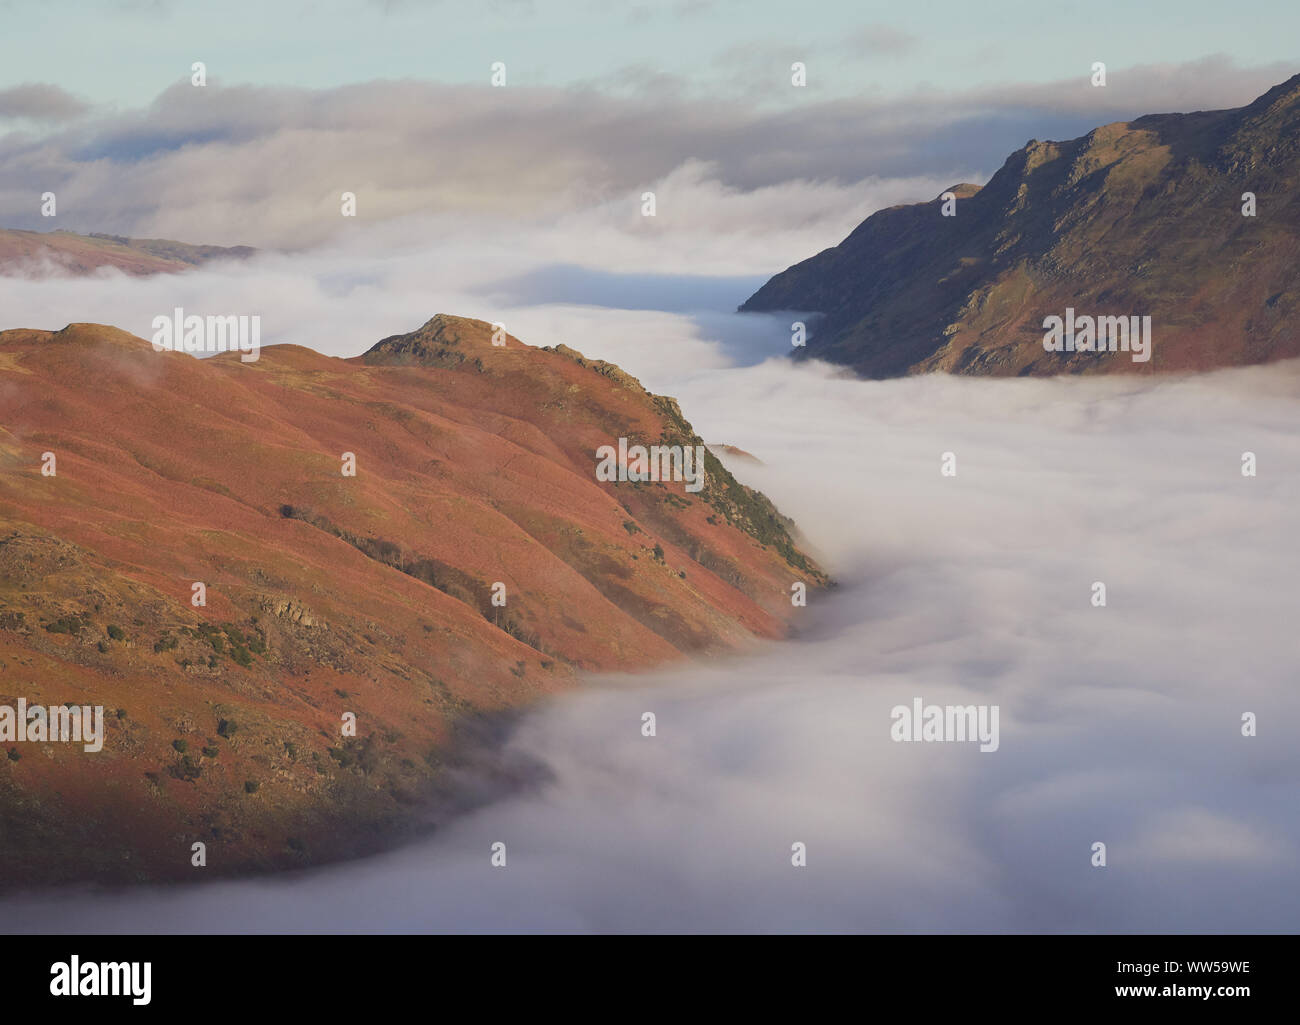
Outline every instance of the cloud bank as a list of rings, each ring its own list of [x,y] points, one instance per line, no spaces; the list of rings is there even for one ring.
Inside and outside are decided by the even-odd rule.
[[[406,80],[373,82],[324,90],[177,83],[143,110],[101,113],[52,132],[14,131],[0,138],[0,207],[4,227],[105,232],[213,244],[297,249],[346,236],[356,225],[340,217],[340,195],[348,190],[358,196],[358,220],[368,223],[442,215],[491,215],[524,220],[614,203],[635,214],[643,191],[694,165],[706,166],[718,189],[752,194],[779,188],[831,192],[890,178],[984,182],[1027,138],[1073,138],[1099,125],[1152,112],[1234,106],[1248,102],[1295,71],[1281,66],[1242,68],[1219,56],[1187,64],[1110,70],[1106,88],[1091,88],[1085,75],[1045,85],[1008,84],[955,93],[923,90],[904,95],[792,102],[785,87],[779,107],[753,99],[701,96],[663,75],[632,77],[616,92],[608,82],[573,88],[475,87]],[[49,86],[27,86],[0,95],[15,110],[69,117],[78,102]],[[39,197],[50,190],[60,198],[57,223],[41,217]],[[908,201],[933,198],[933,192],[909,194]]]

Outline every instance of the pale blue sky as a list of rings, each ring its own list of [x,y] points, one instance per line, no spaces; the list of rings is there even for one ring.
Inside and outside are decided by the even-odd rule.
[[[675,76],[694,94],[742,95],[762,103],[769,74],[774,104],[794,99],[788,85],[789,61],[804,60],[809,65],[809,90],[821,97],[901,94],[925,85],[958,92],[989,83],[1042,82],[1085,73],[1093,60],[1105,60],[1110,68],[1191,61],[1218,52],[1245,66],[1295,59],[1300,30],[1300,4],[1272,1],[1247,8],[1214,0],[1093,0],[1055,4],[1032,0],[913,0],[907,3],[669,0],[654,4],[501,0],[476,4],[411,0],[228,0],[218,3],[189,0],[0,0],[5,59],[0,68],[0,89],[28,82],[51,82],[98,105],[136,107],[147,103],[169,85],[188,76],[191,62],[205,60],[213,81],[322,88],[382,78],[421,78],[444,82],[485,83],[492,60],[506,61],[512,85],[591,83],[613,90],[627,68]],[[644,77],[631,77],[631,88],[644,89]]]

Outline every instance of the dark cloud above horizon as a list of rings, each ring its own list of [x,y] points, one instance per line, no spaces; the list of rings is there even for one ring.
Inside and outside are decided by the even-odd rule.
[[[413,80],[381,81],[329,89],[175,84],[145,109],[104,114],[42,134],[14,131],[0,138],[0,226],[42,230],[65,229],[177,238],[185,241],[290,248],[320,243],[352,228],[339,214],[341,192],[356,192],[360,222],[445,213],[538,217],[621,200],[633,211],[641,193],[686,164],[704,166],[719,186],[748,193],[796,182],[811,188],[885,179],[986,180],[1028,138],[1071,138],[1102,124],[1150,113],[1243,105],[1290,75],[1280,66],[1242,68],[1219,56],[1183,65],[1109,70],[1109,85],[1093,89],[1083,76],[1035,87],[1010,83],[958,94],[923,90],[898,99],[827,100],[773,110],[741,100],[700,98],[668,77],[630,70],[612,95],[598,83],[562,89],[449,85]],[[0,94],[15,110],[44,111],[46,119],[73,117],[78,101],[54,87],[26,86]],[[49,190],[60,197],[57,223],[39,216],[39,196]]]
[[[0,119],[21,119],[36,122],[60,123],[79,118],[93,108],[89,102],[70,93],[56,85],[45,83],[27,83],[0,90]]]

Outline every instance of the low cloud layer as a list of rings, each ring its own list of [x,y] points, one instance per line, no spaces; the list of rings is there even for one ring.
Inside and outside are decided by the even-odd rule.
[[[613,201],[551,216],[525,219],[486,215],[444,214],[355,227],[350,236],[300,255],[265,253],[249,261],[218,264],[186,274],[131,278],[109,268],[92,277],[66,277],[47,266],[30,276],[0,277],[1,326],[58,329],[75,320],[110,324],[149,338],[153,318],[179,307],[201,315],[237,314],[262,317],[262,344],[300,343],[331,355],[353,356],[390,334],[413,330],[438,311],[505,323],[508,330],[534,346],[563,342],[582,351],[617,338],[629,349],[651,341],[644,331],[659,331],[662,312],[715,318],[732,310],[786,263],[836,243],[873,210],[918,195],[934,195],[944,186],[938,178],[867,181],[852,188],[794,183],[748,192],[723,188],[704,165],[690,164],[651,184],[659,196],[659,216],[643,219],[636,208]],[[700,327],[689,360],[731,361],[708,349]],[[610,308],[648,311],[631,326],[626,318],[610,319]],[[685,343],[680,322],[668,334]],[[788,325],[781,344],[788,347]]]

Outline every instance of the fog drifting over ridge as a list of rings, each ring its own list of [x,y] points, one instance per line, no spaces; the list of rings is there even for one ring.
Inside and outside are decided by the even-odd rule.
[[[582,350],[600,308],[733,310],[792,254],[809,254],[836,243],[871,212],[892,204],[933,198],[949,183],[937,178],[879,180],[851,188],[796,182],[750,193],[724,188],[706,165],[692,162],[649,184],[657,193],[657,216],[642,217],[638,200],[611,201],[560,214],[520,218],[454,214],[432,215],[382,224],[356,223],[346,238],[303,254],[261,253],[247,261],[211,263],[200,272],[132,278],[108,267],[91,276],[69,278],[48,266],[0,279],[0,308],[6,312],[3,327],[58,329],[70,321],[106,322],[148,339],[154,316],[170,316],[176,305],[201,316],[234,313],[260,316],[262,345],[299,344],[335,356],[356,356],[386,335],[414,330],[438,311],[505,323],[508,331],[532,345],[564,342]],[[562,305],[589,307],[571,320],[555,318]],[[704,346],[695,346],[694,358],[712,358]],[[680,325],[660,331],[681,340]],[[630,330],[628,318],[620,318],[616,334]]]
[[[811,598],[800,638],[736,659],[605,680],[527,713],[500,758],[545,765],[550,780],[454,821],[433,837],[383,856],[288,878],[83,897],[72,891],[0,902],[14,931],[1053,931],[1289,931],[1300,913],[1297,879],[1300,697],[1295,688],[1296,504],[1300,466],[1300,362],[1183,378],[985,380],[930,376],[883,382],[850,381],[825,366],[772,360],[736,367],[688,316],[605,310],[580,349],[623,362],[675,396],[706,439],[737,444],[765,461],[734,465],[740,478],[766,491],[822,551],[842,586]],[[931,703],[1000,705],[1000,749],[989,754],[967,743],[893,743],[889,709],[917,697]],[[507,843],[507,868],[489,867],[490,844]],[[1240,476],[1244,450],[1258,454],[1259,477]],[[808,867],[790,867],[792,842],[807,843]],[[1108,607],[1089,605],[1094,580],[1108,584]],[[658,737],[639,735],[642,712],[657,713]],[[1090,867],[1093,842],[1108,844],[1108,867]],[[1243,711],[1258,715],[1259,736],[1240,736]],[[939,476],[942,452],[957,454],[957,477]]]

